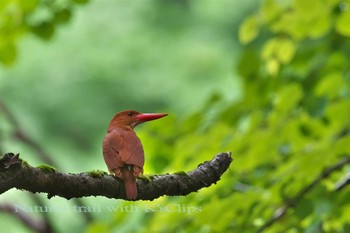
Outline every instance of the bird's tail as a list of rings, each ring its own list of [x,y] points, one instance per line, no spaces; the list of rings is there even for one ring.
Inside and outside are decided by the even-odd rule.
[[[136,178],[133,173],[133,166],[131,165],[126,165],[121,169],[122,171],[123,178],[125,189],[125,191],[128,199],[131,200],[136,199],[137,195],[137,191]]]

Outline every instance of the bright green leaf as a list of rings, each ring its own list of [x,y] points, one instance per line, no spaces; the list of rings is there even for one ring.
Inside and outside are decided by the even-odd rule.
[[[282,64],[286,64],[290,62],[294,56],[295,52],[295,46],[291,39],[279,39],[276,44],[276,53],[279,60]]]
[[[259,18],[255,15],[251,15],[253,16],[248,17],[239,28],[239,38],[242,43],[247,44],[252,41],[258,36],[259,32],[259,27],[260,27],[258,19]]]
[[[281,33],[285,34],[289,36],[295,40],[299,40],[305,37],[305,25],[302,24],[298,14],[296,12],[292,11],[288,11],[283,13],[279,19],[275,21],[271,24],[271,31],[272,31],[276,33]]]
[[[331,73],[323,78],[317,86],[316,85],[315,93],[320,96],[326,96],[330,98],[333,98],[339,95],[341,89],[344,84],[342,76],[340,73]]]
[[[330,30],[331,26],[331,21],[330,14],[329,12],[325,12],[316,16],[314,19],[310,24],[310,29],[308,32],[309,37],[313,38],[317,38],[322,36],[324,35]]]
[[[105,233],[109,232],[108,226],[105,224],[101,222],[97,222],[95,223],[91,223],[88,228],[87,233]]]
[[[280,64],[277,59],[272,58],[274,59],[269,59],[266,63],[266,67],[268,74],[274,77],[277,76],[280,68]]]
[[[15,54],[17,53],[16,48],[13,44],[7,44],[0,47],[0,60],[3,64],[7,65],[11,65],[13,64],[15,60],[17,55]]]
[[[266,42],[265,43],[262,50],[261,55],[264,60],[268,60],[269,59],[274,58],[276,52],[275,51],[277,48],[276,42],[277,43],[275,38],[271,38],[273,39],[270,39]]]
[[[268,22],[276,18],[282,12],[280,8],[280,7],[275,0],[265,0],[262,7],[262,10],[261,10],[265,21]]]
[[[345,36],[350,36],[350,23],[349,25],[350,19],[350,9],[347,8],[347,9],[340,14],[336,20],[336,22],[335,27],[337,31],[341,34]]]
[[[18,3],[23,11],[23,12],[28,13],[34,11],[37,6],[38,6],[39,0],[20,0]]]
[[[334,144],[332,146],[332,150],[334,150],[334,152],[340,155],[346,154],[350,154],[350,146],[349,148],[350,142],[350,136],[348,135],[345,137],[343,137],[334,142]]]
[[[294,44],[291,39],[283,38],[273,38],[266,42],[263,48],[262,53],[262,58],[265,59],[269,59],[273,58],[277,59],[280,63],[285,64],[289,63],[293,57],[295,53],[295,48]]]
[[[291,84],[280,89],[276,95],[274,99],[274,104],[275,108],[277,111],[288,112],[293,108],[295,108],[303,96],[303,92],[300,86],[301,85],[294,83],[296,84]]]

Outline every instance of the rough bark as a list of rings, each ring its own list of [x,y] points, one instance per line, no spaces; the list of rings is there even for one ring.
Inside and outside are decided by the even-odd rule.
[[[20,159],[18,154],[6,153],[0,160],[0,194],[5,192],[13,188],[24,190],[34,193],[38,192],[47,193],[48,198],[55,196],[59,196],[67,199],[84,197],[89,196],[103,196],[108,198],[121,199],[126,199],[126,197],[122,181],[115,177],[104,173],[89,172],[76,174],[64,173],[59,172],[53,169],[42,167],[33,167]],[[138,193],[137,200],[152,200],[164,195],[171,196],[183,196],[196,191],[204,187],[208,187],[219,180],[221,176],[229,167],[232,161],[231,152],[217,154],[211,161],[207,161],[201,164],[194,170],[187,172],[181,172],[170,174],[155,175],[137,179]]]

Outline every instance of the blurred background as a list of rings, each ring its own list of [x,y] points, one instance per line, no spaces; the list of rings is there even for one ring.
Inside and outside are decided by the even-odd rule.
[[[116,112],[126,109],[135,109],[142,112],[167,112],[169,117],[140,126],[136,130],[144,146],[146,160],[144,169],[146,174],[157,174],[191,170],[220,152],[232,151],[234,161],[218,183],[184,197],[161,197],[153,201],[132,202],[96,197],[67,200],[59,197],[47,198],[45,194],[34,194],[14,189],[0,195],[0,226],[8,232],[213,232],[350,232],[350,212],[348,183],[350,130],[349,66],[350,46],[350,0],[292,0],[288,1],[268,0],[149,0],[0,0],[0,153],[14,152],[33,166],[48,164],[65,173],[77,173],[95,170],[107,171],[102,155],[101,144],[109,122]]]

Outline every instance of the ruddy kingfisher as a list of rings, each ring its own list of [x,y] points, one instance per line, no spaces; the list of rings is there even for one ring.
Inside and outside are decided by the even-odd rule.
[[[144,151],[140,140],[133,129],[137,126],[142,123],[167,116],[167,114],[161,113],[141,113],[134,110],[125,110],[116,114],[111,121],[108,127],[107,133],[103,141],[102,148],[103,146],[103,153],[104,159],[110,173],[123,180],[127,198],[131,200],[136,199],[137,195],[137,190],[136,177],[143,173],[144,159]]]

